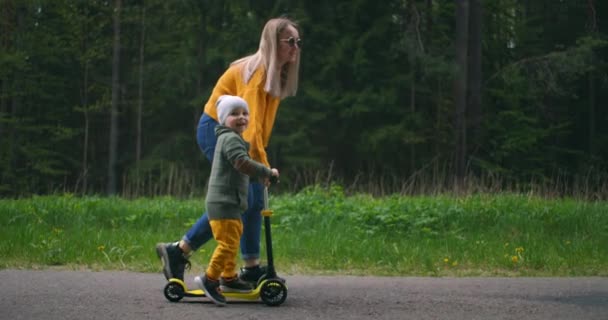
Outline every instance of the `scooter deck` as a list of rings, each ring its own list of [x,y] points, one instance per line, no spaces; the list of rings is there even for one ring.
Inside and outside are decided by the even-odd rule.
[[[261,289],[263,285],[267,280],[264,280],[254,289],[248,292],[223,292],[223,295],[228,298],[231,298],[245,300],[255,300],[259,299]],[[203,289],[188,289],[185,283],[179,279],[173,278],[168,281],[171,282],[175,282],[181,284],[185,288],[184,295],[186,297],[205,297],[206,295]]]

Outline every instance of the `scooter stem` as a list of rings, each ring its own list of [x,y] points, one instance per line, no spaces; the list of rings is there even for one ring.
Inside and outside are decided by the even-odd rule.
[[[272,278],[276,278],[276,271],[274,267],[273,254],[271,233],[271,229],[270,216],[272,215],[272,211],[269,209],[268,192],[268,187],[264,187],[264,211],[263,209],[264,222],[265,238],[266,242],[267,262],[268,261],[266,278],[268,279]]]

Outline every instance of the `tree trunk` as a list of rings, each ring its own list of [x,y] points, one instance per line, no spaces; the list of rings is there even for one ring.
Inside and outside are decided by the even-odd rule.
[[[116,169],[118,146],[118,121],[119,113],[118,109],[119,99],[120,80],[119,76],[120,68],[120,22],[121,0],[115,0],[115,8],[113,24],[114,31],[113,50],[112,73],[112,96],[110,118],[109,156],[108,171],[107,193],[111,195],[116,194]]]
[[[410,111],[412,116],[414,116],[416,111],[416,84],[415,73],[413,70],[412,73],[410,83]],[[410,143],[410,174],[413,174],[416,170],[415,166],[416,152],[415,144],[414,143]]]
[[[10,1],[4,1],[0,7],[0,26],[2,31],[0,34],[0,47],[6,52],[11,52],[11,36],[13,35],[14,23],[13,16],[14,18],[14,4]],[[8,115],[8,103],[9,99],[7,98],[10,93],[9,90],[9,79],[8,74],[2,72],[0,80],[0,118]],[[5,132],[4,121],[0,121],[0,137],[5,137]]]
[[[142,149],[142,136],[143,98],[144,67],[145,49],[145,16],[146,12],[145,3],[142,3],[141,16],[141,28],[139,58],[139,70],[138,93],[138,104],[136,116],[137,120],[136,145],[136,175],[134,183],[135,183],[135,195],[139,196],[140,176],[140,165]]]
[[[596,103],[595,96],[596,92],[593,71],[590,71],[588,76],[589,94],[589,109],[588,126],[589,130],[588,135],[589,146],[588,144],[589,156],[592,157],[595,153],[595,146],[594,141],[596,132],[595,123],[595,115]]]
[[[84,124],[84,134],[83,149],[82,172],[81,174],[82,178],[82,194],[86,194],[88,185],[88,158],[89,136],[90,124],[88,100],[88,79],[89,65],[88,61],[85,62],[82,99],[82,103],[85,123]]]
[[[426,3],[426,11],[427,15],[426,24],[426,33],[430,38],[431,34],[433,26],[433,1],[431,0],[427,0]],[[430,42],[431,41],[427,42],[430,43]]]
[[[8,94],[8,81],[7,77],[0,78],[0,119],[4,118],[6,116],[8,108],[7,107],[7,103],[8,99],[5,98]],[[0,137],[4,137],[5,136],[4,127],[4,121],[0,121]]]
[[[200,63],[200,69],[197,73],[196,93],[197,97],[201,97],[203,94],[203,76],[206,72],[205,68],[206,64],[202,62],[205,61],[205,50],[207,38],[206,28],[207,24],[207,16],[208,12],[205,6],[205,2],[201,2],[198,7],[199,11],[200,25],[198,29],[199,31],[197,38],[198,40],[197,55],[197,59]],[[198,125],[199,119],[203,110],[204,101],[201,101],[200,104],[195,107],[193,111],[194,128],[196,129]]]
[[[138,93],[138,98],[137,121],[136,162],[137,164],[141,160],[142,138],[142,123],[143,101],[143,82],[144,76],[143,72],[144,68],[144,59],[145,37],[145,4],[142,4],[141,21],[141,29],[139,57],[139,70]]]
[[[423,49],[413,43],[419,43],[418,41],[414,42],[413,39],[420,39],[420,35],[418,31],[418,25],[420,22],[420,18],[415,5],[414,1],[408,1],[407,6],[407,14],[410,18],[410,23],[408,23],[406,32],[412,35],[412,39],[408,54],[410,70],[410,112],[413,118],[416,112],[416,87],[417,81],[416,76],[418,67],[417,62],[418,53]],[[410,175],[415,172],[416,147],[414,143],[410,143]]]
[[[16,76],[17,68],[12,68],[2,80],[3,84],[2,106],[2,110],[8,121],[7,125],[2,128],[2,139],[7,139],[3,156],[6,160],[5,165],[2,170],[0,186],[15,184],[15,169],[17,165],[17,150],[19,142],[18,140],[17,129],[19,122],[17,118],[17,113],[20,106],[20,101],[22,93],[22,77]],[[21,36],[22,32],[24,10],[20,10],[15,3],[9,2],[2,5],[2,22],[3,27],[2,38],[2,44],[7,46],[5,48],[15,52],[21,51],[22,45]]]
[[[596,133],[595,117],[596,103],[596,92],[594,72],[595,71],[591,70],[588,75],[589,101],[589,107],[588,128],[588,152],[590,158],[594,156],[595,152],[595,145],[594,141]],[[597,21],[595,1],[593,0],[587,0],[588,12],[588,30],[591,35],[597,35],[598,28],[597,27]],[[593,65],[597,65],[594,62]]]
[[[469,5],[468,0],[456,0],[456,41],[455,45],[456,51],[456,61],[457,71],[454,82],[455,123],[455,135],[456,139],[455,154],[455,163],[456,183],[459,188],[464,186],[464,180],[466,168],[467,147],[466,132],[467,81],[467,72],[468,68],[467,64],[468,50],[468,7]]]
[[[201,70],[197,73],[196,80],[196,96],[200,98],[203,94],[203,81],[202,77],[205,72],[204,64],[201,63]],[[204,101],[201,101],[199,106],[198,103],[193,110],[193,124],[196,132],[199,120],[199,119],[203,111],[203,107]],[[204,46],[204,33],[198,38],[202,40],[198,43],[197,54],[197,61],[204,61],[204,53],[205,55]]]
[[[482,7],[481,0],[470,0],[469,35],[470,35],[469,44],[469,57],[468,64],[469,68],[468,79],[468,89],[469,97],[468,104],[469,136],[475,146],[480,143],[479,138],[480,128],[482,116],[481,104],[482,100],[481,92],[482,72],[482,36],[481,32],[482,28]]]

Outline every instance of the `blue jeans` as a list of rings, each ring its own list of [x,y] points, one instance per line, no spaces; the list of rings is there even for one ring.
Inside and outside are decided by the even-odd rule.
[[[258,182],[251,182],[249,186],[248,197],[248,209],[242,214],[243,232],[240,242],[241,254],[243,260],[256,259],[260,257],[260,242],[262,218],[261,211],[263,208],[263,185]],[[215,127],[219,124],[214,119],[203,113],[200,119],[197,130],[197,141],[200,148],[210,162],[212,161],[217,141],[215,133]],[[192,250],[196,250],[214,237],[210,226],[207,212],[205,212],[184,236],[183,240],[190,246]]]

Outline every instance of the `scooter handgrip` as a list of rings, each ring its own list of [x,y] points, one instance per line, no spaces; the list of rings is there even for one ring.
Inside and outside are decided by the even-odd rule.
[[[275,184],[279,182],[279,180],[277,176],[271,176],[269,179],[269,180],[271,184]]]

